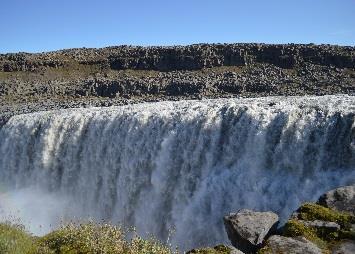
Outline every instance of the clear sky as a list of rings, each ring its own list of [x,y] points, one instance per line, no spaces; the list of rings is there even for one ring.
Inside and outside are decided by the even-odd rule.
[[[229,0],[115,0],[0,0],[0,22],[2,31],[0,37],[0,52],[38,52],[76,47],[100,47],[125,44],[142,45],[183,45],[195,43],[212,42],[228,43],[235,42],[294,43],[313,43],[320,44],[324,43],[346,45],[355,45],[355,0],[251,0],[247,1]]]

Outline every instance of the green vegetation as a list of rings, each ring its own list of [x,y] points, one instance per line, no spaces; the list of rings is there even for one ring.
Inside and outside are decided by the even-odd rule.
[[[231,249],[229,247],[222,245],[218,245],[212,248],[195,249],[188,252],[188,254],[229,254],[231,253]]]
[[[6,223],[0,225],[0,254],[9,254],[97,254],[95,253],[105,254],[170,254],[174,253],[169,247],[152,238],[150,239],[145,239],[135,236],[131,239],[127,240],[125,233],[120,227],[107,224],[98,224],[94,223],[80,224],[70,224],[65,226],[42,237],[34,237],[27,233],[22,226]]]
[[[0,226],[0,253],[18,254],[31,253],[36,253],[37,249],[37,246],[35,242],[33,237],[26,233],[22,225],[11,225],[8,223],[2,223]]]
[[[347,213],[342,213],[316,204],[310,203],[305,203],[297,210],[298,214],[298,219],[291,219],[286,223],[284,228],[283,235],[291,237],[302,236],[311,241],[326,252],[339,242],[345,239],[351,239],[355,240],[355,232],[351,230],[351,224],[355,224],[355,217]],[[341,226],[341,230],[335,230],[330,228],[324,227],[315,227],[307,226],[301,221],[311,221],[318,220],[330,222],[335,222]]]
[[[273,252],[271,248],[267,245],[262,248],[258,250],[257,254],[272,254]]]
[[[307,239],[314,243],[319,247],[322,249],[326,249],[327,247],[327,243],[318,235],[316,230],[310,227],[305,226],[303,223],[297,220],[291,219],[285,224],[283,235],[286,236],[290,237],[303,236]]]
[[[304,203],[298,210],[299,216],[298,214],[298,219],[307,220],[307,221],[318,220],[333,222],[337,223],[342,227],[349,229],[351,223],[355,223],[355,217],[347,213],[343,213],[312,203]]]

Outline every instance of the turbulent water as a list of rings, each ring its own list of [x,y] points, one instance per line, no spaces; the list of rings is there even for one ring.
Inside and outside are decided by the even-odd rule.
[[[35,233],[43,234],[62,220],[89,218],[102,219],[135,226],[141,234],[151,233],[164,240],[171,234],[172,244],[184,249],[201,245],[210,245],[227,241],[222,219],[223,215],[244,208],[276,211],[284,218],[303,201],[316,199],[322,192],[335,187],[355,182],[355,96],[327,96],[323,97],[305,97],[209,100],[150,103],[118,107],[62,110],[19,115],[11,118],[0,130],[0,211],[2,220],[17,217]]]

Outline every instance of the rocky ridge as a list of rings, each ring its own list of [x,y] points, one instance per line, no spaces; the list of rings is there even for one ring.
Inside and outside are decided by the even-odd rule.
[[[122,46],[97,49],[71,49],[52,52],[32,54],[28,53],[0,54],[0,124],[15,114],[59,108],[119,105],[147,101],[232,97],[252,97],[276,95],[292,96],[296,95],[355,94],[355,48],[330,45],[300,45],[296,44],[278,45],[256,44],[198,44],[186,46],[156,47]]]

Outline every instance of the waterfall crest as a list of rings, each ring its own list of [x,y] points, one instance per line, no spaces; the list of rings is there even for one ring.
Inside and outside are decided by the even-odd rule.
[[[152,233],[165,241],[172,229],[172,243],[184,249],[206,244],[210,245],[227,241],[222,222],[223,215],[244,208],[275,211],[284,218],[303,201],[313,200],[328,189],[355,182],[355,96],[340,96],[242,99],[225,99],[151,103],[105,108],[73,109],[32,113],[12,117],[0,130],[0,217],[17,216],[34,232],[46,231],[61,220],[90,217],[135,226],[140,234]]]

